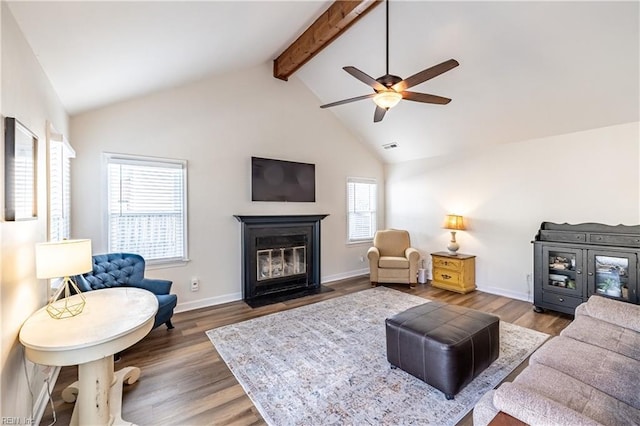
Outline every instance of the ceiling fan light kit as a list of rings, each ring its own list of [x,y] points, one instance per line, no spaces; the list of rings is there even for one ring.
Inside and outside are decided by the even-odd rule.
[[[394,107],[399,103],[403,96],[399,93],[391,90],[389,91],[382,91],[377,93],[373,98],[374,103],[378,106],[387,110]]]
[[[417,102],[443,105],[449,103],[452,99],[434,95],[407,91],[407,89],[422,83],[454,68],[460,64],[455,60],[451,59],[417,73],[404,80],[397,76],[389,74],[389,0],[386,1],[386,74],[376,79],[352,66],[343,67],[343,69],[357,79],[373,88],[374,93],[334,102],[320,106],[320,108],[327,108],[365,99],[373,98],[376,108],[374,114],[374,122],[381,122],[387,110],[396,106],[403,99]]]

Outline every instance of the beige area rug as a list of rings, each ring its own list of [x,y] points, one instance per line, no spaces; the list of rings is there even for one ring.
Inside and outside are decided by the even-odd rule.
[[[207,331],[207,335],[268,424],[273,425],[454,425],[467,414],[483,394],[497,385],[547,339],[549,335],[501,321],[500,358],[451,400],[447,400],[441,392],[400,369],[391,369],[386,357],[385,318],[428,300],[384,287],[379,287]]]

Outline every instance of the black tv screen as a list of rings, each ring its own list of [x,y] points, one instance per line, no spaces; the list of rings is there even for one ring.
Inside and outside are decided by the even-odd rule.
[[[251,157],[251,166],[252,178],[251,183],[252,201],[275,201],[298,202],[315,202],[315,165],[311,164],[255,157]]]

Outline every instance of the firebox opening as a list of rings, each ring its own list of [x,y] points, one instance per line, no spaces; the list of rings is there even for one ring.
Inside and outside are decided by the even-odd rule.
[[[252,307],[275,302],[285,298],[297,297],[327,291],[320,283],[320,221],[327,215],[296,215],[294,216],[235,216],[242,224],[243,258],[243,299]]]
[[[285,277],[289,277],[302,274],[306,275],[306,246],[298,246],[287,248],[277,248],[257,250],[257,281],[263,281],[275,278]]]

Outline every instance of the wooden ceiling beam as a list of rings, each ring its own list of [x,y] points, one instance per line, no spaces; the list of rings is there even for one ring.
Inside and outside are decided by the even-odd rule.
[[[359,19],[384,0],[336,0],[302,35],[288,47],[274,60],[273,73],[274,77],[286,81],[291,75],[344,32]]]

